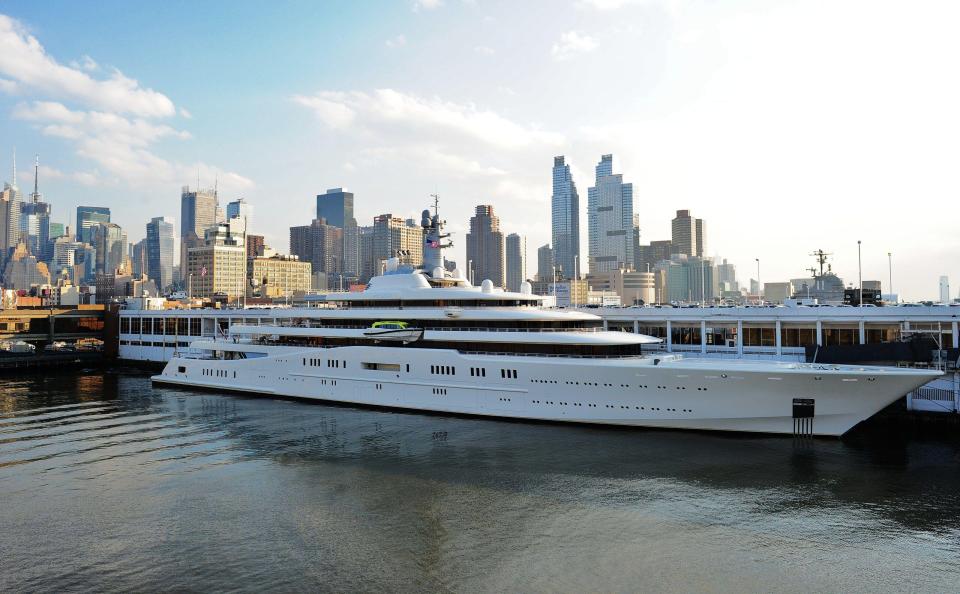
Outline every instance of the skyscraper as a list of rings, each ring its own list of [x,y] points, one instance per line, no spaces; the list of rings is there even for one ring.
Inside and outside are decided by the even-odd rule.
[[[940,276],[939,281],[939,299],[940,303],[950,303],[950,287],[949,280],[948,276]]]
[[[15,185],[5,184],[3,190],[0,194],[0,271],[10,254],[19,242],[20,234],[20,216],[22,203],[19,199],[19,192]]]
[[[141,277],[147,273],[147,238],[138,242],[129,244],[129,254],[131,270],[132,275],[136,277]]]
[[[357,276],[359,272],[359,238],[354,211],[354,194],[342,188],[333,188],[327,190],[325,194],[316,195],[317,207],[317,218],[325,218],[328,224],[343,229],[343,262],[340,269],[349,276]]]
[[[505,243],[506,259],[506,286],[507,290],[516,292],[520,290],[521,284],[525,281],[527,276],[526,263],[526,237],[513,233],[506,237]]]
[[[697,250],[696,255],[701,258],[706,257],[706,232],[704,220],[697,218],[695,221],[695,231]]]
[[[576,275],[579,269],[580,240],[579,231],[579,199],[574,181],[571,175],[569,165],[565,164],[565,156],[556,156],[554,160],[553,175],[553,191],[551,201],[552,243],[555,265],[562,269],[564,275],[571,278]]]
[[[188,185],[182,188],[181,199],[180,237],[181,243],[181,271],[187,270],[187,258],[190,248],[205,246],[205,233],[207,229],[217,224],[217,218],[218,200],[216,191],[198,189],[191,191]]]
[[[120,269],[124,269],[127,253],[127,236],[118,224],[110,223],[101,223],[94,228],[93,237],[93,245],[96,250],[96,273],[101,274],[111,274]]]
[[[226,220],[237,218],[243,219],[245,226],[245,231],[249,232],[251,229],[253,213],[253,207],[243,197],[228,203],[226,210]]]
[[[50,204],[44,201],[42,195],[38,189],[38,179],[39,157],[37,156],[35,161],[34,190],[30,195],[30,200],[22,205],[21,210],[20,224],[21,238],[25,240],[32,254],[42,261],[50,260],[52,256],[52,245],[49,245],[49,226],[52,209]]]
[[[553,251],[549,244],[539,247],[537,253],[538,260],[537,263],[537,280],[542,281],[552,281],[554,273],[554,260]]]
[[[677,253],[685,254],[689,256],[697,256],[701,254],[698,243],[698,236],[703,234],[703,226],[701,222],[698,235],[697,221],[692,217],[689,210],[678,210],[676,216],[671,222],[672,238],[672,242]]]
[[[83,243],[92,243],[92,227],[101,223],[109,223],[111,220],[111,213],[110,209],[106,207],[88,206],[79,206],[77,209],[77,221],[75,230],[76,236],[76,240]]]
[[[290,255],[298,257],[300,261],[310,262],[312,266],[312,272],[322,272],[327,274],[328,278],[342,275],[343,271],[341,267],[343,262],[343,230],[339,227],[328,224],[324,218],[319,218],[312,221],[311,225],[290,227]]]
[[[593,273],[606,272],[623,268],[632,268],[634,264],[634,242],[633,189],[631,183],[623,184],[622,174],[613,174],[612,165],[612,154],[603,155],[596,168],[595,186],[588,189],[588,225],[589,271]]]
[[[163,292],[173,283],[174,245],[175,241],[174,234],[174,224],[163,217],[154,217],[146,225],[145,253],[146,265],[146,274],[150,280],[154,281],[158,291]]]
[[[496,216],[492,205],[478,205],[475,209],[475,214],[470,220],[470,230],[466,237],[466,254],[468,261],[468,274],[473,276],[469,280],[476,285],[487,279],[491,280],[496,287],[503,287],[505,279],[504,268],[505,261],[504,246],[504,235],[500,230],[499,217]]]

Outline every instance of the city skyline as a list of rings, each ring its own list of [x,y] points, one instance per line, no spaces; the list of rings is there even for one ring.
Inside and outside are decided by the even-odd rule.
[[[859,31],[870,58],[840,46],[842,25],[854,25],[867,4],[799,9],[783,4],[729,8],[675,4],[569,3],[520,47],[508,43],[516,28],[534,20],[535,7],[523,7],[511,23],[504,5],[448,5],[413,12],[409,3],[382,7],[383,24],[365,25],[359,7],[336,14],[299,4],[302,22],[292,23],[263,7],[224,11],[204,6],[185,19],[183,8],[121,16],[126,27],[118,27],[111,6],[75,7],[69,4],[10,2],[0,25],[5,51],[0,60],[0,117],[4,117],[3,145],[20,152],[19,186],[32,186],[32,155],[41,154],[40,189],[57,223],[72,223],[76,205],[103,205],[136,243],[150,217],[167,215],[180,225],[178,189],[185,185],[219,186],[222,204],[243,196],[260,212],[255,231],[280,248],[290,226],[311,221],[315,196],[330,187],[348,187],[357,195],[356,220],[366,226],[382,212],[415,218],[435,191],[456,244],[450,259],[463,262],[469,216],[476,204],[492,204],[503,219],[504,232],[525,235],[532,246],[549,243],[550,158],[563,154],[580,189],[591,185],[590,167],[602,154],[615,153],[620,173],[634,185],[642,243],[668,237],[672,213],[687,208],[711,223],[709,256],[720,254],[739,266],[743,284],[752,276],[754,257],[762,260],[764,282],[802,276],[811,250],[821,247],[834,252],[834,270],[848,281],[857,277],[857,239],[863,240],[863,278],[887,280],[888,251],[893,253],[894,291],[911,300],[936,297],[938,276],[960,277],[960,244],[947,218],[929,216],[955,199],[959,188],[949,174],[958,149],[937,140],[959,130],[956,83],[911,72],[957,53],[943,25],[950,20],[930,5],[909,14],[870,4],[871,24]],[[637,81],[616,80],[601,116],[588,109],[590,93],[567,93],[545,105],[561,82],[576,81],[627,49],[642,57]],[[477,44],[452,53],[477,81],[451,89],[438,74],[409,83],[408,61],[442,73],[444,42],[428,32],[441,23]],[[246,80],[235,71],[264,66],[298,44],[289,69],[262,69],[266,84],[237,93]],[[479,40],[495,54],[516,51],[528,63],[517,73],[495,74]],[[224,31],[249,32],[256,23],[270,49],[260,58]],[[202,29],[209,36],[182,44],[160,64],[151,49],[163,35],[179,42]],[[310,26],[319,31],[350,30],[349,43],[332,53],[319,34],[306,41]],[[926,90],[921,113],[909,92],[880,92],[892,77]],[[910,21],[924,26],[896,51],[883,43],[886,32],[906,30]],[[909,114],[910,130],[889,124],[881,131],[873,123],[889,112]],[[307,56],[355,57],[353,73]],[[824,38],[813,53],[796,34],[812,29]],[[845,68],[857,63],[862,90],[845,83]],[[690,74],[672,75],[673,59],[690,60]],[[710,65],[707,49],[727,50]],[[197,56],[218,68],[193,68]],[[821,96],[827,82],[843,92]],[[630,27],[665,32],[644,37]],[[580,254],[586,254],[587,233],[580,233]],[[704,105],[721,99],[716,112]],[[930,208],[903,208],[907,201]],[[751,57],[762,44],[764,58]]]

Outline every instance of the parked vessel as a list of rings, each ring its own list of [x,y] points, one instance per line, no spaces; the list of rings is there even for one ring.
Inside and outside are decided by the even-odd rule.
[[[271,324],[230,324],[227,336],[197,339],[173,356],[154,382],[384,407],[522,419],[685,429],[840,435],[910,391],[941,374],[934,370],[772,361],[689,359],[644,348],[660,340],[640,334],[604,330],[602,319],[592,313],[542,308],[542,298],[531,293],[527,284],[518,293],[504,292],[487,280],[475,287],[459,271],[447,272],[442,266],[442,230],[438,215],[425,214],[425,269],[407,269],[391,258],[384,274],[373,279],[365,291],[328,294],[329,307],[309,309]]]

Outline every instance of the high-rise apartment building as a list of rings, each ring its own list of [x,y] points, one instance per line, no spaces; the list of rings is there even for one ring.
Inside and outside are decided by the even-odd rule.
[[[98,224],[111,222],[111,213],[110,209],[106,207],[88,206],[78,206],[76,214],[76,225],[75,232],[77,241],[84,243],[92,244],[93,233],[92,228]]]
[[[564,276],[571,278],[576,275],[579,269],[580,240],[579,229],[579,199],[574,181],[571,174],[569,165],[565,164],[565,156],[556,156],[554,160],[552,180],[553,188],[551,203],[552,243],[555,265],[560,268]]]
[[[264,255],[265,243],[265,238],[261,235],[254,235],[247,233],[246,238],[247,258],[250,259],[256,257],[260,257]]]
[[[401,264],[413,266],[421,266],[423,261],[423,247],[424,241],[423,228],[412,219],[403,219],[388,213],[374,218],[371,252],[374,271],[373,276],[380,274],[381,268],[386,259],[393,257],[398,257]]]
[[[341,276],[344,272],[342,268],[343,260],[343,229],[327,223],[326,219],[320,218],[312,221],[311,225],[290,227],[290,254],[297,257],[302,261],[311,263],[313,272],[323,272],[330,276]]]
[[[506,287],[508,291],[519,292],[522,283],[527,279],[526,254],[526,237],[513,233],[506,237],[505,243],[506,275]]]
[[[233,301],[245,294],[247,282],[247,267],[246,250],[242,234],[234,233],[229,223],[223,223],[207,228],[204,235],[204,245],[188,248],[186,280],[188,291],[192,297],[210,298],[215,296],[224,297],[229,301]]]
[[[658,241],[652,241],[647,245],[638,245],[635,252],[634,265],[635,270],[642,272],[649,272],[654,270],[658,262],[665,260],[669,260],[673,253],[677,253],[675,246],[671,240],[660,240]]]
[[[374,250],[374,226],[358,226],[358,254],[359,270],[358,272],[359,282],[366,283],[374,276],[378,273],[378,264],[375,257]]]
[[[174,249],[174,224],[163,217],[154,217],[146,224],[145,255],[146,265],[145,274],[149,279],[154,281],[158,291],[163,292],[173,284]]]
[[[326,219],[328,225],[339,227],[343,230],[343,261],[340,268],[346,275],[357,276],[360,268],[359,259],[359,238],[356,219],[354,213],[354,194],[342,188],[333,188],[327,190],[325,194],[316,195],[317,207],[317,218]]]
[[[950,287],[949,280],[948,276],[940,276],[939,281],[939,303],[949,303],[951,299],[950,294]]]
[[[503,287],[505,283],[505,256],[504,235],[501,231],[499,217],[495,216],[493,205],[478,205],[475,209],[475,214],[470,220],[470,229],[466,237],[466,254],[468,261],[467,273],[471,282],[477,284],[488,279],[492,281],[495,287]]]
[[[554,277],[554,258],[553,251],[549,244],[546,244],[537,249],[537,281],[548,281],[552,282]]]
[[[591,273],[605,272],[634,267],[634,235],[633,190],[632,184],[623,182],[621,174],[614,174],[612,166],[612,154],[603,155],[596,168],[595,186],[588,188],[588,227],[589,269]]]
[[[295,256],[274,255],[270,257],[255,257],[247,261],[249,277],[253,280],[251,289],[256,289],[260,296],[274,298],[290,296],[298,292],[302,293],[311,290],[311,262],[302,261]]]

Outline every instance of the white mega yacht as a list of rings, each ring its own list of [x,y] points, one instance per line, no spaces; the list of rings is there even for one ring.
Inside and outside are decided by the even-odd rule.
[[[587,313],[545,308],[526,282],[519,293],[503,292],[486,279],[478,288],[467,281],[459,271],[447,272],[442,266],[443,235],[439,217],[424,211],[425,271],[405,267],[395,258],[388,260],[384,275],[373,278],[365,291],[328,294],[325,307],[304,309],[301,317],[284,318],[270,325],[231,325],[227,335],[193,341],[189,349],[177,352],[153,382],[402,409],[535,420],[668,428],[839,436],[905,394],[941,373],[933,370],[746,360],[688,359],[649,347],[660,340],[633,333],[603,330],[601,318]]]

